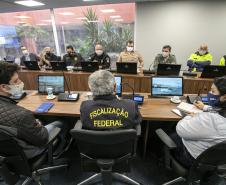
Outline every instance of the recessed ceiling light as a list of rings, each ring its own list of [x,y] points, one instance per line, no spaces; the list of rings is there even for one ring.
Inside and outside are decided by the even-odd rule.
[[[113,9],[104,9],[99,11],[102,11],[100,12],[107,13],[112,13],[116,11]]]
[[[113,15],[115,16],[110,16],[110,18],[121,18],[121,16],[119,15]]]
[[[35,25],[40,26],[44,26],[49,25],[44,23],[40,23]]]
[[[32,17],[21,15],[19,16],[14,16],[17,18],[24,19],[28,19]]]
[[[69,22],[61,22],[61,24],[69,24]]]
[[[87,22],[91,23],[96,23],[100,21],[97,20],[91,20]]]
[[[125,21],[122,19],[115,19],[115,21],[120,22]]]
[[[74,15],[74,13],[70,12],[61,12],[63,13],[59,13],[57,14],[68,16]]]
[[[21,21],[16,22],[19,24],[26,24],[28,23]]]
[[[82,20],[87,20],[87,18],[85,17],[80,17],[75,19]]]
[[[40,21],[47,22],[52,22],[52,20],[42,20]]]
[[[85,2],[89,2],[96,1],[98,0],[82,0]]]
[[[24,0],[22,1],[14,1],[14,3],[19,4],[25,6],[32,7],[37,6],[41,6],[46,5],[44,3],[32,0]]]

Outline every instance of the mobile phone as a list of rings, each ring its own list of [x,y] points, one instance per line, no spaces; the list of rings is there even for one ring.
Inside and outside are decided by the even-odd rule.
[[[53,106],[55,104],[51,102],[45,102],[41,104],[35,111],[35,112],[40,113],[48,112]]]

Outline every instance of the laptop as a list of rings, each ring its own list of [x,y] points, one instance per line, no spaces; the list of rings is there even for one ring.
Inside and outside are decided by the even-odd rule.
[[[210,65],[206,66],[203,69],[203,71],[201,75],[201,78],[211,78],[220,77],[226,75],[226,66]]]
[[[117,73],[133,74],[137,74],[137,63],[133,62],[118,62],[117,64],[116,62],[117,68]]]
[[[156,76],[151,78],[151,97],[155,97],[178,96],[183,96],[183,77],[168,77],[160,76]]]
[[[43,94],[47,94],[47,90],[45,90],[49,87],[52,87],[53,89],[53,94],[57,94],[66,92],[65,91],[64,82],[64,76],[51,76],[43,75],[39,75],[38,78],[38,93]]]
[[[93,62],[87,61],[85,62],[81,62],[82,71],[89,72],[94,72],[98,70],[99,70],[99,66],[98,62]]]
[[[181,66],[182,65],[176,64],[158,64],[157,71],[157,75],[168,76],[172,75],[173,76],[178,76],[180,72]]]
[[[116,89],[116,96],[117,94],[120,98],[122,95],[122,76],[116,75],[115,75]]]
[[[24,65],[25,65],[27,69],[32,70],[40,70],[40,68],[37,61],[24,61]]]
[[[52,65],[52,70],[57,71],[55,70],[60,70],[61,71],[66,70],[66,63],[62,61],[50,61],[51,67]]]

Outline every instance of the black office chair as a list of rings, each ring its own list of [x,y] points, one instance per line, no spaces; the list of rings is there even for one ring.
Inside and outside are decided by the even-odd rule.
[[[49,135],[49,141],[46,145],[46,151],[43,151],[43,153],[31,159],[27,159],[24,152],[12,136],[10,136],[7,132],[0,130],[0,175],[7,185],[14,185],[20,180],[20,176],[25,176],[26,178],[22,185],[27,185],[33,181],[34,181],[39,185],[43,185],[40,178],[41,175],[49,171],[61,168],[66,168],[67,164],[66,163],[55,165],[53,165],[53,160],[52,155],[53,149],[52,145],[55,140],[61,129],[57,128],[54,128]],[[48,162],[48,166],[42,169],[40,168]]]
[[[207,183],[208,185],[208,178],[206,177],[212,177],[210,176],[216,177],[217,180],[215,182],[220,180],[218,179],[225,176],[226,168],[226,141],[220,143],[216,145],[211,147],[203,152],[195,161],[190,168],[191,169],[187,169],[184,167],[176,160],[171,151],[177,147],[177,146],[173,140],[161,129],[156,129],[156,133],[162,142],[165,144],[164,149],[165,159],[165,163],[166,167],[172,169],[177,175],[181,176],[171,181],[165,183],[162,185],[168,185],[173,184],[184,181],[188,184],[194,184],[198,182],[201,185]],[[223,177],[221,181],[224,181]],[[210,185],[214,185],[216,184],[212,184]]]
[[[136,148],[137,134],[136,130],[132,129],[123,130],[105,131],[94,131],[82,129],[81,127],[75,127],[71,132],[72,137],[74,138],[78,146],[80,153],[82,164],[83,171],[90,172],[94,172],[98,173],[94,175],[80,183],[77,185],[84,185],[96,183],[102,181],[103,185],[111,185],[113,179],[123,182],[127,184],[135,185],[139,185],[139,183],[120,173],[129,172],[130,170],[130,160],[135,153]]]

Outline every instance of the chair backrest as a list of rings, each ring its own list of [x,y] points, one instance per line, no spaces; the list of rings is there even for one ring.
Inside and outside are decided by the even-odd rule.
[[[222,165],[226,164],[226,141],[224,141],[211,147],[206,150],[201,154],[200,154],[191,168],[189,174],[191,179],[194,179],[198,177],[202,177],[204,173],[205,174],[211,172],[217,173],[217,166],[218,168],[221,164]]]
[[[202,153],[197,159],[197,163],[208,164],[216,166],[226,164],[226,141],[221,142],[209,148]]]
[[[19,175],[31,176],[32,174],[30,173],[32,173],[29,166],[28,161],[23,150],[22,149],[17,143],[14,138],[5,132],[4,132],[0,130],[0,159],[1,157],[0,166],[2,166],[3,165],[7,167],[9,171],[18,175]]]
[[[114,159],[119,158],[128,154],[133,154],[137,135],[136,134],[136,130],[132,129],[117,130],[105,131],[94,131],[90,130],[80,129],[78,130],[74,129],[70,131],[72,136],[76,141],[77,142],[80,152],[94,159]]]

